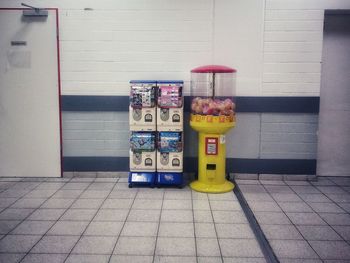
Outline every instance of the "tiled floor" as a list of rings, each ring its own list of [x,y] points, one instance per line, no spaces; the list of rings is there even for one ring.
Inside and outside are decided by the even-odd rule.
[[[240,188],[250,207],[253,211],[263,231],[280,262],[330,262],[350,262],[350,177],[344,178],[319,178],[316,182],[296,181],[278,181],[238,180]]]
[[[266,262],[237,200],[233,193],[214,195],[203,194],[191,191],[188,187],[183,189],[167,189],[129,188],[125,178],[74,178],[42,179],[0,178],[0,262],[48,262],[52,263],[61,262],[126,262],[130,263],[147,262],[200,262],[247,262],[255,263]],[[305,240],[301,236],[299,242],[291,244],[294,251],[302,247],[307,257],[317,258],[316,253],[309,249]],[[347,243],[333,231],[333,246],[341,252],[346,253]],[[343,218],[337,218],[334,231],[341,231],[345,238],[349,238],[349,230],[336,229],[348,222],[344,212]],[[315,240],[311,245],[321,254],[324,249],[324,243]],[[277,239],[273,246],[283,252],[286,245]],[[336,220],[328,217],[328,212],[322,212],[320,222]],[[299,231],[314,235],[314,229],[292,230]],[[329,194],[341,199],[338,192],[334,191]],[[279,212],[291,226],[293,226],[285,214]],[[266,206],[273,204],[272,196]],[[297,215],[294,220],[302,220]],[[275,203],[275,210],[280,207]],[[350,207],[344,206],[341,211]],[[335,209],[333,206],[326,209]],[[327,226],[326,223],[319,226]]]

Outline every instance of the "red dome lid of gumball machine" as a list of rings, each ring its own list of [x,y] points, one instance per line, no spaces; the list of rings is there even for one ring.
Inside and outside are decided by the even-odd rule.
[[[193,69],[192,68],[191,73],[234,73],[237,71],[234,69],[226,66],[220,65],[204,65],[206,66],[201,66]]]

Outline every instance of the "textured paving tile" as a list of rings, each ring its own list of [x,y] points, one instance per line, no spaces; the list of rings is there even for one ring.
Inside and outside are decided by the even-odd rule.
[[[287,215],[292,222],[296,225],[326,225],[326,224],[318,214],[314,213],[287,213]]]
[[[47,234],[50,235],[80,235],[83,233],[89,222],[85,221],[58,221],[49,231]]]
[[[350,245],[344,241],[310,241],[310,243],[313,248],[321,258],[322,259],[330,259],[349,260],[350,258]]]
[[[338,234],[342,236],[345,240],[350,241],[350,226],[333,226],[333,227]]]
[[[161,211],[160,210],[156,210],[148,209],[150,210],[138,209],[131,209],[129,214],[127,218],[127,221],[136,222],[140,221],[143,222],[158,222],[160,218]]]
[[[302,202],[279,202],[279,206],[281,207],[284,212],[313,212],[313,211],[306,203]]]
[[[155,237],[120,237],[113,252],[113,254],[124,255],[146,255],[150,256],[153,255],[155,247],[156,239]]]
[[[62,215],[65,211],[65,209],[36,209],[28,218],[28,220],[58,220]]]
[[[274,224],[282,225],[286,225],[291,224],[290,220],[288,218],[284,213],[274,212],[255,212],[254,214],[260,224],[269,224],[276,225]]]
[[[43,204],[43,202],[47,199],[43,198],[38,198],[34,199],[30,198],[21,198],[13,204],[12,203],[11,208],[37,208]]]
[[[300,196],[305,202],[310,203],[316,202],[323,203],[328,203],[332,202],[328,197],[323,194],[300,194]]]
[[[0,223],[0,234],[6,234],[13,230],[17,225],[21,223],[21,221],[17,220],[1,220]]]
[[[125,221],[128,215],[129,211],[130,210],[118,209],[100,209],[97,213],[93,220],[96,221]]]
[[[24,219],[34,211],[34,209],[26,209],[12,208],[8,208],[6,209],[0,213],[0,220],[22,220]]]
[[[62,199],[50,198],[40,207],[43,208],[50,208],[52,209],[57,208],[55,209],[62,208],[67,208],[71,206],[71,204],[76,200],[74,199]]]
[[[144,256],[129,255],[131,256],[125,255],[112,255],[111,260],[108,262],[113,263],[152,263],[153,261],[153,256]],[[92,261],[91,263],[93,263]]]
[[[60,220],[79,221],[89,221],[93,218],[97,211],[98,210],[90,209],[69,209],[65,211],[65,212],[60,219]]]
[[[158,236],[163,237],[194,237],[194,227],[193,223],[173,223],[161,222],[159,228]]]
[[[105,199],[79,199],[75,201],[71,207],[71,208],[88,209],[98,209],[102,204],[104,200]]]
[[[137,236],[146,237],[157,236],[158,224],[157,222],[126,222],[121,233],[121,236]],[[174,225],[174,229],[176,227],[175,223]]]
[[[65,262],[66,263],[104,263],[108,263],[110,255],[91,255],[83,254],[79,255],[75,254],[71,254],[67,259]],[[134,261],[132,261],[127,262],[130,263]],[[114,262],[116,261],[112,261],[110,262]]]
[[[222,256],[227,257],[263,257],[263,255],[257,242],[255,239],[219,239],[219,243],[221,250]]]
[[[37,242],[41,237],[40,235],[7,235],[1,240],[0,241],[0,252],[11,253],[25,253],[29,251]]]
[[[157,240],[156,251],[156,255],[175,256],[195,256],[195,239],[193,238],[175,238],[159,237]]]
[[[54,221],[31,221],[27,220],[25,221],[24,221],[14,229],[11,233],[12,234],[20,234],[37,235],[41,235],[45,234],[50,227],[54,224]]]
[[[93,221],[95,222],[91,222],[84,233],[84,235],[93,236],[118,236],[123,226],[123,222],[111,222]]]
[[[161,214],[161,222],[193,222],[193,211],[191,210],[163,210]]]
[[[241,239],[246,238],[255,238],[255,237],[249,225],[250,224],[215,224],[216,229],[218,238],[237,238]]]
[[[268,240],[278,239],[289,240],[303,240],[302,236],[294,225],[261,225],[263,232]]]
[[[62,254],[29,254],[20,262],[29,263],[48,263],[46,262],[55,263],[63,263],[65,260],[67,256],[68,255]]]
[[[0,253],[0,262],[3,263],[16,263],[20,262],[20,260],[25,256],[24,252],[23,254],[19,253]]]
[[[208,257],[212,257],[221,256],[220,250],[218,242],[219,241],[215,238],[197,238],[196,241],[197,251],[197,255],[199,256]]]
[[[299,230],[306,240],[310,241],[313,240],[341,240],[341,238],[331,227],[327,226],[298,226]]]
[[[217,236],[215,228],[213,223],[195,223],[195,227],[194,225],[195,231],[195,235],[196,237],[207,238],[216,238]]]
[[[273,201],[271,202],[250,201],[249,201],[248,204],[252,211],[257,212],[282,212],[281,208],[277,205],[277,203]]]
[[[83,236],[78,242],[74,248],[72,252],[74,254],[111,254],[113,250],[115,244],[117,240],[117,237],[110,237],[102,236],[104,237],[90,236]]]
[[[31,253],[64,253],[69,253],[80,237],[81,236],[44,236],[34,247],[31,251]]]
[[[320,212],[329,213],[345,213],[346,211],[337,205],[333,203],[316,203],[314,202],[309,204],[315,212],[320,213]]]
[[[348,214],[330,213],[319,213],[320,216],[330,225],[350,225],[350,215]]]
[[[309,245],[306,241],[296,240],[272,240],[271,239],[270,244],[278,258],[294,258],[301,259],[299,258],[308,259],[317,259],[318,257],[317,255]]]

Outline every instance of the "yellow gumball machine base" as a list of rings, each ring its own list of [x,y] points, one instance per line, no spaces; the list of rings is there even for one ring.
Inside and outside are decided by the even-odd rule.
[[[230,129],[234,127],[235,123],[233,118],[217,116],[200,116],[192,114],[190,124],[193,129],[199,132],[198,155],[198,180],[191,183],[190,186],[194,191],[209,193],[223,193],[232,191],[234,187],[234,184],[226,179],[226,150],[225,133]]]

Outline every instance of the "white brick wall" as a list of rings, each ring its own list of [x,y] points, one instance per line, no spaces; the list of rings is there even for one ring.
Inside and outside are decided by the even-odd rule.
[[[265,9],[263,61],[262,95],[281,96],[319,96],[320,92],[320,80],[322,56],[323,27],[324,13],[324,9],[350,9],[350,1],[346,0],[266,0]]]

